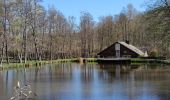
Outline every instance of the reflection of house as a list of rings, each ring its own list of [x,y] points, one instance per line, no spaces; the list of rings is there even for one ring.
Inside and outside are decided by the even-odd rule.
[[[129,44],[128,40],[127,42],[116,42],[99,53],[98,54],[97,53],[98,57],[103,58],[118,58],[125,57],[132,58],[136,58],[140,56],[144,56],[144,52],[143,52],[136,47],[130,44]]]

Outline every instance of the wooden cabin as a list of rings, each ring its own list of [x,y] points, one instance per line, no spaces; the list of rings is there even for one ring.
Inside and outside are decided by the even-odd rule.
[[[145,55],[145,53],[141,51],[141,50],[134,46],[130,44],[129,44],[128,40],[127,42],[116,42],[114,43],[110,46],[103,50],[99,53],[97,54],[98,58],[135,58],[140,57]]]

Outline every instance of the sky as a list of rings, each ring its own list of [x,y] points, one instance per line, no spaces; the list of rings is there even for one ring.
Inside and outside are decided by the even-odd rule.
[[[80,16],[81,16],[81,12],[88,12],[92,15],[94,20],[97,21],[101,16],[114,15],[118,14],[122,11],[124,7],[126,8],[128,4],[132,4],[137,10],[137,11],[141,11],[141,12],[145,10],[146,6],[145,5],[145,1],[147,0],[43,0],[43,2],[41,3],[47,10],[50,7],[54,7],[61,12],[67,17],[69,16],[73,16],[77,19],[75,20],[79,20]]]

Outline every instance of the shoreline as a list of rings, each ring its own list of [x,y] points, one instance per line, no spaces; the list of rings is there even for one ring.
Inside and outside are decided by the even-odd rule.
[[[97,59],[95,58],[83,58],[83,62],[80,61],[80,58],[72,58],[68,59],[60,59],[49,61],[51,60],[47,61],[49,60],[37,61],[31,60],[33,61],[28,61],[25,63],[12,63],[6,64],[8,63],[3,63],[1,67],[0,65],[0,71],[5,69],[9,69],[22,68],[29,68],[30,67],[31,68],[33,66],[38,66],[48,64],[56,64],[60,63],[73,62],[84,63],[84,59],[86,63],[87,62],[97,62]]]
[[[1,67],[0,66],[0,71],[5,69],[9,69],[22,68],[31,68],[33,66],[38,66],[48,64],[56,64],[60,63],[73,62],[82,63],[80,64],[85,63],[97,63],[97,58],[72,58],[70,59],[60,59],[49,61],[46,60],[42,61],[28,61],[25,63],[12,63],[6,64],[8,63],[3,63]],[[147,64],[153,63],[156,64],[163,64],[170,65],[170,59],[166,60],[150,59],[135,58],[131,58],[130,60],[131,64],[137,63],[140,64],[144,64],[142,63]]]
[[[149,59],[135,58],[131,58],[131,63],[152,63],[161,64],[165,64],[170,65],[170,59],[163,60],[159,59]]]

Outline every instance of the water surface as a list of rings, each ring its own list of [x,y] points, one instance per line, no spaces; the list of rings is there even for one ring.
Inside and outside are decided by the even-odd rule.
[[[38,95],[36,100],[170,100],[170,66],[160,65],[124,65],[102,64],[87,64],[67,63],[62,64],[52,65],[46,65],[39,67],[20,69],[0,71],[0,100],[6,100],[10,98],[13,94],[13,89],[16,85],[17,81],[21,81],[21,85],[27,84],[31,85],[34,92]]]

